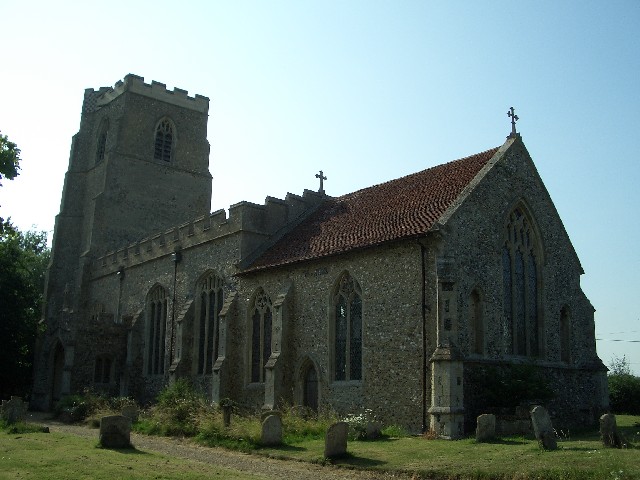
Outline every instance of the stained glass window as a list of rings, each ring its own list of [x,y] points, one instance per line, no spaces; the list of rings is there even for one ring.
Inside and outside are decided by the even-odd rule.
[[[335,311],[333,338],[334,344],[334,379],[338,381],[351,380],[362,380],[362,304],[360,288],[356,281],[348,274],[344,274],[338,284],[338,290],[334,298]]]
[[[167,310],[168,304],[166,292],[162,287],[158,286],[151,291],[148,297],[147,306],[148,335],[147,348],[147,374],[152,375],[164,374],[165,353],[166,341],[166,332]]]
[[[223,292],[223,282],[221,278],[212,273],[199,283],[199,321],[197,337],[197,374],[208,374],[212,373],[213,364],[217,358],[218,352],[219,314],[222,308]]]
[[[536,235],[528,218],[521,207],[512,210],[505,231],[505,241],[502,257],[503,267],[504,309],[505,323],[510,340],[509,351],[519,356],[539,356],[541,351],[540,334],[540,321],[538,304],[539,280]]]
[[[252,334],[251,353],[251,383],[264,382],[265,378],[265,366],[271,354],[272,322],[272,302],[262,289],[256,295],[254,302],[253,313],[251,321]]]

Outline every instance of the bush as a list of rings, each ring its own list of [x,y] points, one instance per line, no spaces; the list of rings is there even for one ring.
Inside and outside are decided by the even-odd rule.
[[[610,408],[615,413],[636,415],[640,414],[640,378],[630,374],[612,374],[608,376]]]
[[[631,372],[630,365],[626,356],[618,357],[613,356],[610,367],[610,372],[608,376],[609,400],[611,410],[615,413],[622,414],[640,414],[640,377],[634,376]]]
[[[204,396],[195,390],[189,381],[180,379],[163,389],[157,398],[157,403],[141,420],[137,430],[150,434],[157,434],[171,436],[193,436],[197,434],[199,426],[203,418],[215,411],[214,407],[207,404]]]

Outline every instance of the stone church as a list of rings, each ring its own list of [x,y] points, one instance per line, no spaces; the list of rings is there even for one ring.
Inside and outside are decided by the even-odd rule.
[[[268,197],[262,205],[242,201],[221,211],[210,212],[212,190],[207,135],[209,99],[130,75],[110,87],[85,90],[79,131],[73,138],[59,214],[56,219],[42,320],[47,328],[38,340],[31,408],[48,409],[64,395],[89,389],[112,395],[132,396],[142,403],[152,402],[162,388],[177,378],[188,378],[215,403],[227,397],[252,410],[275,409],[284,404],[356,414],[368,408],[384,425],[402,425],[415,432],[431,429],[443,437],[455,438],[475,427],[475,416],[490,406],[483,400],[482,369],[528,364],[544,377],[555,394],[546,404],[556,416],[593,420],[607,405],[606,369],[595,352],[594,309],[579,286],[582,267],[550,197],[515,126],[501,146],[339,197],[327,196],[323,190],[289,194],[283,199]]]

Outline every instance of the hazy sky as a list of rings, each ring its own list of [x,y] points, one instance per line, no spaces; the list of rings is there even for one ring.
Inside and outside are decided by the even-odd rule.
[[[0,0],[2,61],[0,75],[0,130],[23,149],[21,176],[0,186],[0,216],[10,216],[18,228],[52,231],[59,205],[71,138],[78,130],[84,89],[110,86],[130,73],[210,98],[208,138],[211,145],[210,168],[213,178],[212,211],[245,200],[262,203],[267,195],[283,199],[287,192],[302,194],[304,188],[318,190],[317,171],[324,170],[326,193],[336,196],[501,145],[511,128],[506,112],[513,105],[520,118],[518,129],[554,201],[584,268],[581,285],[595,308],[598,351],[606,365],[615,356],[626,356],[640,375],[640,259],[639,238],[640,174],[638,141],[640,133],[640,1],[412,1],[300,0],[278,1],[56,1]]]

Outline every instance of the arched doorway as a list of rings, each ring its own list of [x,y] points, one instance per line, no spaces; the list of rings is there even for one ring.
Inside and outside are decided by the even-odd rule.
[[[303,405],[314,411],[318,411],[318,376],[315,367],[310,361],[303,376]]]
[[[51,408],[61,399],[62,393],[63,376],[65,357],[64,348],[60,342],[58,342],[54,350],[53,357],[52,385],[51,396]]]

